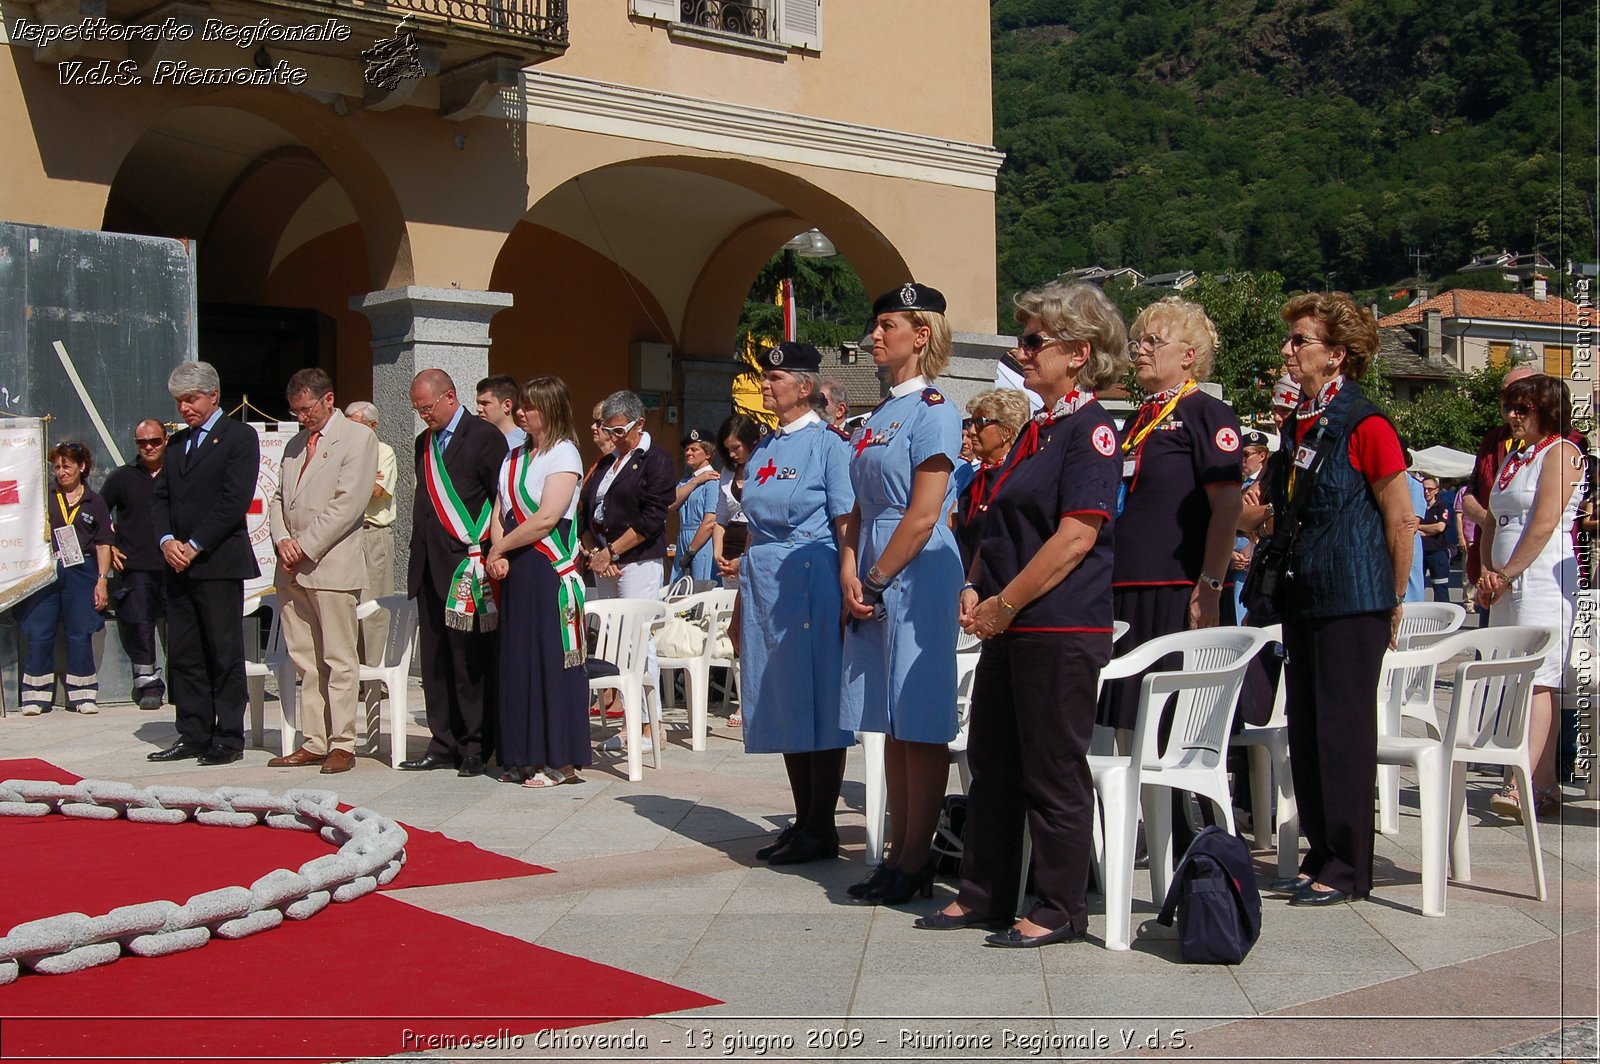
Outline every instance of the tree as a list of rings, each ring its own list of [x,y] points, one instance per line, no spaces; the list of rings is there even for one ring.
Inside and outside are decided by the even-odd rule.
[[[778,285],[787,270],[786,258],[793,262],[798,338],[821,348],[839,348],[844,342],[858,340],[866,330],[871,304],[858,275],[845,257],[809,258],[787,256],[781,251],[773,256],[757,275],[746,299],[734,345],[741,352],[750,338],[766,346],[782,340],[781,312],[775,301]]]
[[[1272,386],[1282,371],[1281,345],[1285,327],[1279,312],[1286,299],[1281,275],[1271,272],[1237,273],[1225,281],[1207,272],[1183,296],[1203,307],[1218,330],[1219,340],[1211,378],[1222,386],[1227,399],[1244,422],[1269,410]]]

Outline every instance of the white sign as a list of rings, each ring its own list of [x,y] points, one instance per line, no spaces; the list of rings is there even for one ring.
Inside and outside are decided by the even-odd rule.
[[[281,423],[270,428],[265,423],[249,422],[250,427],[256,430],[260,438],[260,462],[255,496],[247,514],[248,533],[260,570],[260,577],[245,582],[244,592],[247,599],[269,592],[273,589],[276,564],[275,547],[271,540],[267,509],[276,490],[286,444],[299,432],[299,426],[288,427],[288,423]]]
[[[55,579],[52,542],[46,510],[43,422],[38,418],[0,418],[0,609],[8,608]]]

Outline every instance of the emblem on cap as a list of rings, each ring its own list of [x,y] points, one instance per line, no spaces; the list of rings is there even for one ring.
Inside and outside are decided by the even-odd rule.
[[[775,348],[769,352],[767,360],[773,366],[779,366],[783,363],[784,357],[782,350]]]
[[[700,441],[701,437],[698,429],[691,429],[688,435],[688,439],[693,442],[697,442]]]
[[[901,287],[899,294],[899,298],[904,306],[910,307],[917,302],[917,294],[914,285],[908,282]]]

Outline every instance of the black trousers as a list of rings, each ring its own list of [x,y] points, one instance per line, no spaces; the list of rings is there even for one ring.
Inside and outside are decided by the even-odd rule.
[[[1299,871],[1323,884],[1361,897],[1370,893],[1372,882],[1377,729],[1376,687],[1390,632],[1390,613],[1383,612],[1322,619],[1283,619],[1284,641],[1288,656],[1284,681],[1287,686],[1287,735],[1300,825],[1309,845]]]
[[[487,758],[493,752],[486,730],[486,707],[493,707],[497,641],[496,632],[466,632],[451,628],[445,622],[446,604],[424,568],[421,594],[418,603],[422,683],[428,724],[432,737],[427,751],[429,755],[460,760],[469,757]]]
[[[1087,756],[1095,721],[1097,676],[1111,654],[1111,633],[1017,633],[1008,633],[984,643],[975,675],[967,755],[972,776],[965,829],[960,905],[997,918],[1012,918],[1021,883],[1022,829],[1025,815],[1032,840],[1036,908],[1028,915],[1036,924],[1056,930],[1069,923],[1080,931],[1088,925],[1085,895],[1092,854],[1093,791]]]
[[[171,699],[176,708],[176,724],[181,740],[191,745],[217,747],[231,751],[244,749],[244,716],[247,699],[242,626],[243,610],[243,579],[196,579],[184,574],[166,573],[168,633],[168,676]]]
[[[165,690],[160,664],[157,658],[157,621],[166,613],[166,582],[163,572],[124,570],[118,578],[114,596],[120,641],[132,667],[133,679],[133,696],[136,700],[148,694],[163,697]]]

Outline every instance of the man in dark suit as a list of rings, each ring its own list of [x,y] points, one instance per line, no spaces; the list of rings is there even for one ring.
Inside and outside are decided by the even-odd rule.
[[[408,577],[408,594],[418,601],[423,689],[431,740],[424,757],[401,762],[401,769],[418,771],[455,766],[462,778],[483,773],[488,754],[486,706],[492,711],[493,679],[496,668],[495,614],[481,558],[488,545],[490,508],[494,505],[499,469],[509,450],[504,436],[495,427],[463,410],[449,374],[432,368],[415,376],[410,391],[411,406],[427,427],[415,441],[416,489]]]
[[[253,429],[222,415],[217,371],[204,361],[179,365],[169,376],[168,388],[187,427],[173,436],[153,496],[151,521],[166,565],[169,694],[176,708],[177,744],[147,756],[157,762],[197,758],[201,765],[223,765],[243,757],[246,690],[242,625],[244,580],[260,574],[245,522],[259,474],[259,437]]]

